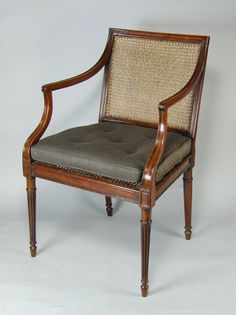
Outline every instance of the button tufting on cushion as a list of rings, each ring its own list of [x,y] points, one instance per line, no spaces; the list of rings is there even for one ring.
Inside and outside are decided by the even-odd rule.
[[[57,134],[44,138],[32,147],[31,154],[33,159],[39,162],[86,171],[98,175],[136,183],[141,181],[143,171],[155,141],[157,130],[138,126],[105,122],[107,123],[101,123],[69,129]],[[187,137],[174,132],[169,132],[164,152],[157,171],[157,182],[174,167],[179,162],[190,153],[191,145],[191,140]]]

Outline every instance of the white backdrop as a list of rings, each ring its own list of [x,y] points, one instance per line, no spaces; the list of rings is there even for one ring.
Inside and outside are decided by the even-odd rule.
[[[208,208],[221,207],[222,211],[226,206],[235,205],[235,145],[233,139],[236,129],[235,119],[236,111],[235,101],[236,35],[236,1],[212,1],[208,0],[196,1],[151,1],[72,1],[15,1],[1,0],[0,39],[1,59],[0,57],[1,81],[0,105],[1,109],[1,176],[1,204],[6,208],[18,206],[24,192],[24,182],[21,169],[21,151],[25,139],[38,123],[43,109],[43,100],[40,88],[42,84],[76,75],[94,64],[101,55],[106,41],[108,28],[115,27],[181,33],[209,34],[211,38],[204,91],[200,116],[197,146],[197,162],[195,170],[195,188],[201,190],[201,207]],[[102,72],[92,80],[82,85],[55,93],[54,116],[48,132],[51,133],[67,127],[96,122],[98,113]]]
[[[85,71],[97,61],[105,46],[109,27],[115,27],[177,33],[202,34],[211,35],[206,75],[200,114],[197,144],[197,158],[194,173],[194,216],[205,221],[204,213],[210,213],[212,219],[217,212],[219,229],[221,218],[227,217],[229,222],[235,222],[235,209],[236,203],[235,192],[236,165],[235,161],[236,149],[234,137],[236,133],[235,73],[236,69],[236,2],[232,0],[217,1],[211,0],[146,0],[95,1],[69,0],[34,1],[28,0],[0,0],[0,101],[1,115],[0,132],[1,154],[0,172],[1,176],[0,187],[0,227],[26,216],[25,184],[21,167],[21,153],[24,142],[39,122],[43,109],[43,99],[40,88],[43,84],[73,76]],[[75,87],[55,92],[54,115],[47,134],[74,126],[96,122],[98,115],[102,74],[100,73],[90,81]],[[40,199],[47,196],[47,200],[41,201],[41,206],[49,203],[62,210],[66,203],[62,202],[68,198],[66,206],[73,208],[79,202],[87,203],[89,198],[92,206],[97,196],[61,186],[59,195],[56,185],[39,180],[38,190]],[[178,181],[171,190],[180,192],[182,182]],[[161,202],[163,207],[168,205],[168,197]],[[179,198],[176,193],[173,198]]]

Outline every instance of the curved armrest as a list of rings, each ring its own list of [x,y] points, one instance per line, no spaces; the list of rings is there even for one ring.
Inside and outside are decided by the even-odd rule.
[[[85,81],[93,76],[98,72],[100,71],[100,70],[104,65],[104,63],[99,60],[93,67],[81,74],[70,78],[55,82],[46,84],[42,86],[42,90],[43,92],[47,92],[56,90],[72,86],[82,82]]]
[[[53,104],[52,91],[68,87],[77,84],[86,80],[90,78],[100,71],[104,65],[108,62],[110,55],[112,46],[111,33],[109,33],[108,40],[105,49],[101,57],[95,65],[87,71],[77,76],[71,78],[56,82],[44,85],[42,88],[44,95],[44,111],[41,119],[38,126],[28,138],[24,146],[23,153],[23,164],[24,174],[30,174],[30,166],[28,162],[32,161],[31,160],[31,155],[30,153],[32,145],[38,142],[44,133],[50,122],[52,114],[53,108]]]
[[[182,100],[195,86],[198,82],[204,69],[205,63],[205,61],[203,57],[204,54],[204,50],[202,49],[199,56],[199,60],[196,66],[195,70],[192,75],[190,79],[182,89],[180,90],[175,94],[164,100],[163,100],[159,103],[159,107],[163,107],[167,109],[178,102]]]
[[[109,35],[108,40],[105,49],[102,55],[96,64],[88,70],[81,74],[67,79],[47,84],[46,84],[42,86],[42,90],[43,92],[47,92],[64,88],[69,87],[87,80],[93,76],[102,69],[102,68],[107,62],[110,56],[110,54],[112,46],[112,40],[111,42],[110,37]]]
[[[168,98],[160,102],[158,106],[159,112],[159,117],[158,130],[155,143],[152,149],[151,153],[147,162],[145,166],[141,183],[142,188],[140,189],[143,191],[155,189],[156,181],[156,170],[163,153],[167,136],[168,125],[167,120],[168,112],[168,108],[175,104],[184,98],[190,91],[194,89],[200,78],[204,70],[205,62],[204,57],[203,59],[204,53],[204,49],[202,49],[200,53],[199,60],[193,73],[190,79],[184,87],[175,94]]]

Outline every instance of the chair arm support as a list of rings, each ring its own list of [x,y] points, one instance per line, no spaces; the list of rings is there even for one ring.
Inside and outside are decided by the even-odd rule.
[[[45,131],[48,126],[51,119],[53,107],[52,94],[52,92],[45,92],[44,95],[44,109],[42,117],[37,127],[28,138],[25,143],[23,150],[23,171],[25,176],[29,175],[30,171],[31,155],[31,148],[33,144],[37,143]]]
[[[156,181],[156,170],[164,150],[166,140],[167,136],[168,125],[167,122],[167,110],[165,107],[159,106],[159,121],[157,134],[155,143],[152,149],[151,153],[147,162],[145,166],[141,183],[141,191],[140,189],[141,195],[144,193],[144,195],[149,192],[151,192],[151,196],[149,193],[149,196],[153,199],[148,202],[149,203],[153,205],[156,201],[151,197],[153,197],[155,189]],[[141,202],[139,203],[143,203],[143,201]]]

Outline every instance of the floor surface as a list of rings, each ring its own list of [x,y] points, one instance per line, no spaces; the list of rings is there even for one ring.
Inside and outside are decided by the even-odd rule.
[[[50,183],[46,194],[45,187],[38,189],[38,223],[37,227],[38,255],[34,258],[29,257],[27,215],[24,196],[19,197],[18,206],[1,210],[0,218],[0,315],[72,315],[79,314],[88,315],[145,314],[172,315],[236,315],[236,245],[235,211],[226,208],[222,214],[222,209],[199,209],[196,200],[194,204],[193,236],[191,241],[185,241],[183,231],[183,211],[182,192],[179,187],[168,192],[154,209],[151,242],[150,265],[150,292],[147,298],[140,298],[140,251],[139,208],[135,205],[125,202],[114,200],[114,217],[106,216],[103,196],[68,188]]]

